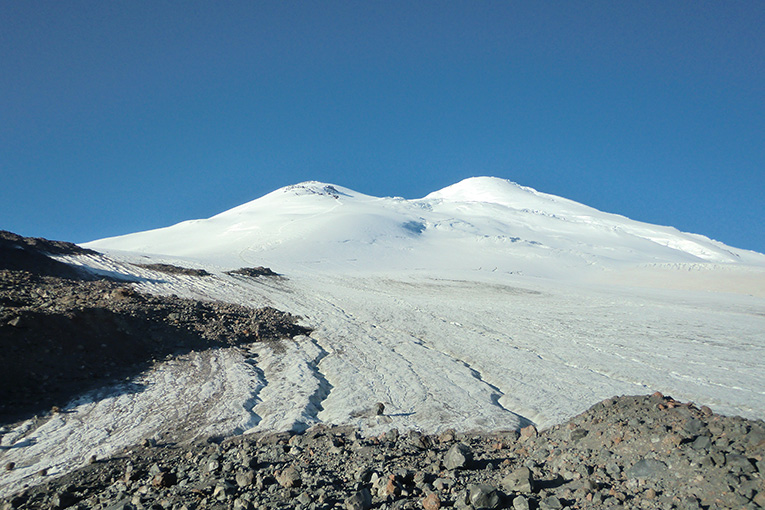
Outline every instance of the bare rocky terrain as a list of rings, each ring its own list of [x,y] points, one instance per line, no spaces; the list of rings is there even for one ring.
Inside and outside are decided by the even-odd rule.
[[[92,458],[89,465],[53,480],[43,468],[24,489],[0,502],[1,509],[250,509],[261,508],[350,509],[483,509],[500,508],[552,510],[566,508],[680,509],[765,508],[765,422],[715,414],[708,408],[680,402],[658,393],[650,396],[613,397],[560,425],[539,432],[534,427],[490,433],[449,431],[436,435],[394,430],[376,437],[363,437],[357,429],[319,425],[300,434],[289,432],[255,434],[188,443],[169,436],[150,437],[110,458]],[[241,342],[272,341],[308,333],[291,315],[270,308],[254,309],[228,304],[146,295],[135,292],[129,283],[81,272],[46,255],[76,253],[77,245],[24,238],[2,231],[0,245],[0,424],[39,413],[51,413],[81,392],[144,371],[153,361],[192,349],[209,349]],[[253,268],[252,277],[272,277],[264,268]],[[18,467],[10,464],[1,467],[0,476]],[[376,412],[386,417],[383,405]]]
[[[45,473],[39,473],[39,484],[6,501],[3,508],[142,509],[251,509],[260,508],[351,509],[487,509],[500,508],[552,510],[565,508],[682,509],[762,508],[765,504],[764,469],[765,422],[715,415],[710,411],[657,394],[649,396],[616,397],[603,401],[568,422],[540,432],[533,427],[490,434],[469,434],[450,431],[434,436],[394,430],[378,437],[362,437],[352,428],[316,426],[302,434],[284,433],[249,435],[189,444],[162,443],[150,438],[110,459],[93,459],[90,465],[63,477],[45,483]]]
[[[0,425],[62,406],[79,393],[105,385],[109,381],[133,376],[145,370],[157,360],[195,350],[296,336],[309,332],[292,315],[272,308],[253,309],[228,303],[198,301],[169,296],[156,296],[135,292],[128,282],[88,273],[52,259],[48,255],[88,253],[76,245],[39,239],[23,238],[9,232],[0,232],[0,353]],[[177,267],[195,276],[204,276]]]

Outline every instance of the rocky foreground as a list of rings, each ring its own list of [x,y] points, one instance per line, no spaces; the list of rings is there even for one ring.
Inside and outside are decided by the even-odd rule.
[[[708,408],[681,403],[657,393],[651,396],[610,398],[566,423],[541,432],[530,426],[521,430],[490,434],[466,434],[450,431],[434,436],[393,430],[381,436],[364,438],[353,429],[317,426],[302,434],[245,435],[224,440],[184,445],[161,443],[152,438],[112,459],[93,459],[90,465],[46,484],[44,471],[29,483],[39,484],[4,502],[3,509],[62,508],[85,509],[253,509],[258,508],[351,509],[486,509],[499,508],[551,510],[565,508],[684,509],[765,508],[764,460],[765,422],[713,414]]]

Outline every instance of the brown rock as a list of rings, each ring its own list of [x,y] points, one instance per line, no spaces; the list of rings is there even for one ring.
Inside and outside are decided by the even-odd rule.
[[[140,478],[138,472],[132,469],[128,469],[125,473],[123,479],[124,482],[129,484],[129,483],[137,480]]]
[[[255,472],[252,470],[246,470],[248,471],[241,472],[236,475],[236,482],[239,487],[247,487],[253,484],[253,482],[255,479]]]
[[[297,469],[293,466],[289,466],[276,476],[278,483],[283,487],[288,488],[297,487],[301,487],[302,481],[300,474]]]
[[[520,436],[521,440],[525,440],[536,437],[538,435],[538,431],[534,425],[529,425],[520,430]]]
[[[400,494],[400,487],[397,480],[396,475],[389,475],[388,480],[386,484],[380,488],[378,492],[379,496],[383,498],[394,497]]]
[[[152,485],[156,487],[171,487],[177,483],[177,477],[174,473],[166,471],[157,473],[152,480]]]
[[[438,437],[440,443],[450,443],[456,440],[456,433],[454,429],[447,429],[447,430],[441,433]]]
[[[426,510],[439,510],[441,507],[441,501],[439,497],[435,493],[431,493],[426,497],[422,501],[422,507]]]

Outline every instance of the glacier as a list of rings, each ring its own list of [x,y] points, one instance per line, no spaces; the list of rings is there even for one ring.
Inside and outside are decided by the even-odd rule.
[[[317,423],[356,425],[367,436],[394,428],[427,432],[513,429],[532,423],[541,429],[559,423],[612,395],[660,392],[711,407],[715,412],[765,419],[765,255],[724,245],[701,235],[631,220],[501,179],[478,176],[414,200],[365,195],[337,185],[311,181],[289,186],[210,218],[85,244],[102,254],[60,257],[90,270],[134,279],[138,291],[257,306],[272,306],[301,316],[314,331],[308,337],[186,354],[161,362],[139,378],[146,390],[131,393],[115,385],[69,403],[65,413],[17,424],[2,435],[0,458],[17,466],[0,480],[0,495],[14,492],[44,467],[54,477],[86,462],[92,456],[105,457],[148,437],[188,440],[266,430],[303,430]],[[211,277],[161,274],[135,264],[150,262],[206,269]],[[283,276],[279,279],[225,274],[225,270],[266,265]],[[386,404],[383,416],[373,412],[377,401]]]

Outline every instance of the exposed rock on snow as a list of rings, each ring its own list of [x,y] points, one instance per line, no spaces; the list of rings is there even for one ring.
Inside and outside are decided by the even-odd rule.
[[[72,243],[53,241],[41,238],[33,238],[23,237],[11,232],[0,230],[0,269],[17,271],[22,270],[32,272],[36,274],[69,278],[84,279],[88,277],[88,273],[53,259],[49,255],[87,255],[97,253],[92,250],[85,249]]]
[[[248,267],[236,269],[237,270],[226,271],[226,274],[233,275],[240,275],[254,277],[264,276],[271,277],[277,277],[281,275],[279,275],[269,268],[261,266],[256,267]]]
[[[0,359],[0,423],[48,410],[53,406],[62,407],[82,392],[100,387],[114,380],[136,375],[148,369],[156,360],[197,350],[291,337],[308,333],[308,329],[297,324],[294,317],[269,307],[255,309],[219,302],[208,302],[143,294],[124,284],[101,278],[48,258],[40,249],[53,250],[62,253],[87,253],[74,246],[37,239],[33,240],[4,233],[1,241],[11,240],[14,246],[0,245],[0,258],[8,261],[19,246],[24,246],[23,271],[0,269],[0,349],[4,354]],[[69,277],[39,276],[39,272],[64,274]],[[153,265],[151,269],[165,271]]]
[[[148,269],[170,274],[179,274],[202,277],[205,276],[210,276],[210,273],[202,269],[185,268],[169,264],[155,263],[157,264],[136,264],[139,266]]]

